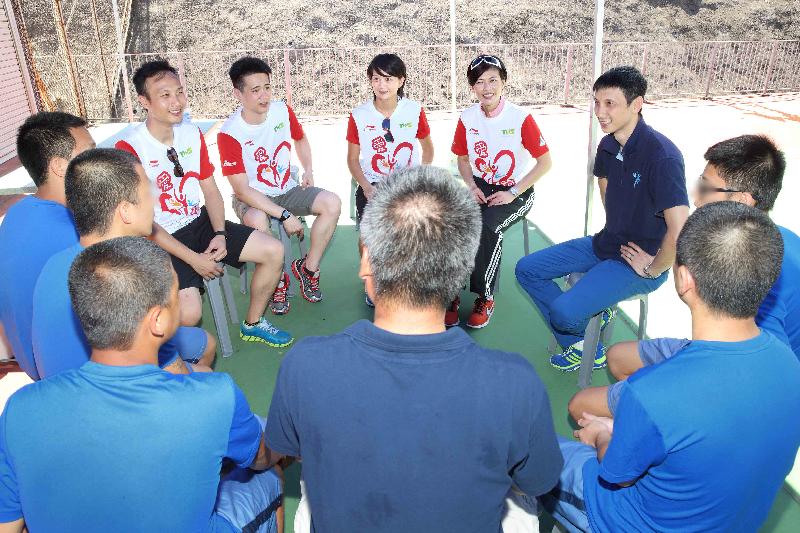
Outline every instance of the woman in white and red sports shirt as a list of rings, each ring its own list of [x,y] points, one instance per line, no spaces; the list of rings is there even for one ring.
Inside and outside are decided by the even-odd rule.
[[[367,74],[373,93],[373,98],[356,107],[350,114],[347,133],[348,148],[347,161],[349,169],[358,186],[355,193],[356,215],[360,222],[364,209],[379,182],[394,172],[410,166],[432,163],[433,157],[433,145],[430,135],[430,130],[424,110],[418,102],[404,97],[404,85],[407,77],[405,63],[396,54],[379,54],[372,59],[367,68]],[[373,306],[368,296],[366,304]]]
[[[466,326],[478,329],[487,325],[494,310],[493,292],[502,253],[503,232],[524,218],[531,209],[534,197],[533,185],[551,168],[551,159],[548,148],[535,121],[528,111],[506,100],[503,94],[508,76],[505,65],[498,57],[491,55],[480,55],[471,62],[467,70],[468,83],[479,102],[463,111],[458,122],[451,151],[458,157],[458,170],[480,206],[483,224],[480,243],[470,283],[470,291],[478,294]],[[445,322],[448,327],[459,324],[459,301],[457,297],[446,313]]]

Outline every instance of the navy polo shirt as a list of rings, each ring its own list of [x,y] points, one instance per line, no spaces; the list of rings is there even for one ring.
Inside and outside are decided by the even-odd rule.
[[[593,251],[601,259],[620,259],[620,245],[634,242],[651,255],[655,255],[660,247],[667,228],[663,214],[664,210],[688,203],[683,156],[679,150],[669,139],[646,124],[642,116],[624,147],[610,134],[604,137],[599,144],[594,167],[594,176],[607,179],[605,201],[606,223],[604,228],[593,237]]]
[[[531,496],[539,496],[555,487],[563,462],[554,431],[547,391],[532,366],[519,355],[481,348],[460,327],[430,335],[401,335],[385,331],[366,321],[359,321],[341,333],[328,337],[305,337],[288,353],[281,364],[270,409],[266,432],[267,445],[276,452],[303,458],[303,473],[312,514],[311,531],[404,533],[426,531],[441,533],[500,532],[504,498],[512,483]]]

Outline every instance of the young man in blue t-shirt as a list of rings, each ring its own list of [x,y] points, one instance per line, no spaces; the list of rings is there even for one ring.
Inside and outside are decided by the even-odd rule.
[[[479,209],[469,193],[440,168],[421,166],[402,170],[378,188],[365,210],[360,227],[364,247],[359,274],[375,307],[375,322],[360,321],[339,334],[328,337],[306,337],[291,350],[282,362],[270,408],[267,447],[278,454],[301,457],[313,528],[318,531],[442,532],[499,531],[504,511],[503,502],[512,485],[533,498],[553,488],[562,462],[555,436],[547,392],[532,366],[519,355],[481,348],[460,328],[445,329],[443,315],[473,267],[480,233]]]
[[[153,210],[154,200],[149,181],[136,158],[123,151],[111,149],[92,149],[74,158],[68,167],[65,178],[66,202],[73,215],[81,241],[54,255],[45,265],[36,284],[33,296],[32,339],[36,367],[42,379],[66,370],[81,367],[89,358],[91,350],[72,307],[66,282],[72,261],[84,248],[100,241],[121,236],[150,236],[153,232]],[[159,353],[159,363],[165,370],[175,373],[188,373],[187,364],[195,370],[210,371],[216,345],[215,340],[201,328],[180,327],[172,338],[161,346]]]
[[[728,200],[740,202],[766,212],[771,210],[781,189],[786,164],[784,155],[769,138],[761,135],[743,135],[714,144],[705,153],[706,165],[693,190],[694,205],[699,208],[709,203]],[[601,416],[613,416],[622,386],[622,381],[644,366],[656,364],[670,357],[689,344],[687,339],[662,338],[618,343],[610,348],[608,354],[609,369],[619,381],[609,387],[591,387],[578,392],[570,401],[569,412],[576,421],[584,412]],[[790,346],[800,360],[800,237],[788,229],[778,226],[783,239],[784,251],[780,275],[767,294],[756,315],[756,324]]]
[[[573,371],[580,366],[585,328],[593,315],[603,312],[602,328],[611,320],[615,304],[634,295],[651,292],[663,284],[674,261],[677,236],[688,215],[688,204],[683,157],[677,147],[667,138],[647,125],[641,115],[647,83],[641,73],[633,67],[616,67],[601,75],[594,84],[595,113],[605,137],[600,141],[594,166],[606,215],[605,227],[594,236],[575,239],[541,250],[521,259],[516,266],[516,278],[532,299],[563,349],[562,353],[551,356],[551,364],[560,370]],[[554,281],[573,272],[586,273],[575,286],[565,292]],[[594,368],[606,367],[606,348],[600,346],[596,356]]]
[[[173,531],[210,532],[275,531],[275,511],[281,503],[280,478],[272,471],[263,471],[272,463],[262,440],[262,427],[230,376],[223,373],[170,374],[157,368],[159,346],[174,334],[180,320],[177,277],[167,253],[143,237],[119,237],[91,245],[74,260],[68,281],[71,299],[92,350],[91,360],[82,366],[27,386],[10,397],[0,420],[0,521],[11,531],[53,531],[128,532]],[[236,467],[220,481],[220,472],[226,457]]]
[[[32,297],[36,281],[44,264],[55,253],[77,243],[78,237],[69,211],[65,206],[64,177],[68,163],[73,157],[95,145],[83,119],[62,112],[43,112],[30,116],[17,131],[17,151],[20,161],[37,187],[36,193],[23,199],[10,208],[0,228],[0,303],[0,316],[13,353],[21,368],[33,380],[39,379],[32,352],[31,335]]]
[[[674,272],[676,292],[692,313],[693,341],[673,357],[636,373],[623,384],[614,420],[587,414],[578,420],[577,441],[561,441],[566,464],[558,487],[543,499],[546,508],[572,531],[657,531],[662,532],[755,531],[761,526],[784,479],[792,467],[800,440],[800,425],[791,422],[800,408],[800,361],[785,343],[757,326],[755,318],[762,300],[779,275],[783,251],[781,234],[764,212],[735,201],[712,202],[696,211],[686,223],[678,239]]]

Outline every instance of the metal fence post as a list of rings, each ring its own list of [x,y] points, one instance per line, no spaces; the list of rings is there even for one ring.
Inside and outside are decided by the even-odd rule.
[[[778,41],[773,41],[767,69],[766,73],[762,92],[765,93],[768,91],[769,83],[772,76],[777,56]]]
[[[285,95],[286,101],[289,106],[292,106],[291,74],[290,66],[289,53],[289,49],[284,49],[284,55],[283,59],[284,67],[284,75]]]
[[[718,53],[719,47],[719,43],[713,43],[712,48],[711,55],[709,59],[707,70],[707,76],[705,90],[704,99],[709,99],[710,91],[713,80],[715,73]]]
[[[570,43],[567,48],[567,60],[565,77],[564,90],[564,105],[569,105],[571,84],[573,71],[573,67],[574,45]]]
[[[640,70],[643,75],[646,75],[646,70],[650,43],[645,43],[644,46],[642,54],[641,66]]]

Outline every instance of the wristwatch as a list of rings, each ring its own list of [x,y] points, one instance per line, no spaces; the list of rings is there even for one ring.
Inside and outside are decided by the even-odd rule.
[[[516,186],[517,185],[510,187],[508,190],[515,198],[519,196],[520,194],[520,192]]]
[[[280,222],[284,222],[285,221],[292,216],[291,212],[287,211],[289,210],[284,209],[279,219]]]
[[[214,236],[222,236],[226,238],[228,237],[227,231],[223,230],[219,230],[221,231],[216,231],[214,232]]]

